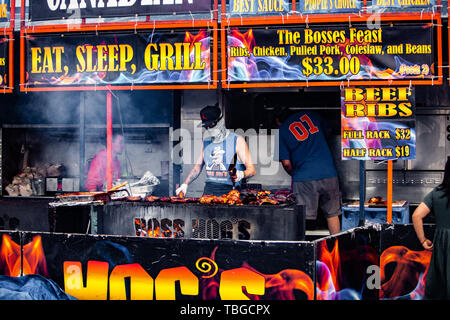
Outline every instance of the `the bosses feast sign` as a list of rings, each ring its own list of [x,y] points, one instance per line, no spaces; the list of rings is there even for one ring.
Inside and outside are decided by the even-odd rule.
[[[433,25],[424,23],[411,25],[383,25],[379,28],[369,29],[366,25],[342,26],[285,27],[271,28],[229,28],[227,38],[228,82],[246,82],[250,81],[261,82],[292,81],[317,81],[423,79],[431,79],[434,75]]]
[[[48,36],[28,36],[26,52],[26,86],[31,87],[47,86],[91,85],[141,85],[195,83],[204,83],[210,81],[211,77],[210,62],[210,33],[206,30],[192,30],[188,31],[163,31],[97,35],[93,34],[80,35],[66,34],[62,37]]]
[[[95,18],[102,17],[133,17],[136,15],[144,15],[167,14],[177,13],[181,14],[200,13],[210,12],[212,3],[211,0],[88,0],[31,0],[29,6],[29,17],[31,21],[35,21],[65,19]]]
[[[382,160],[405,159],[415,159],[415,104],[414,91],[412,87],[377,87],[359,88],[345,87],[341,93],[341,132],[342,160]]]

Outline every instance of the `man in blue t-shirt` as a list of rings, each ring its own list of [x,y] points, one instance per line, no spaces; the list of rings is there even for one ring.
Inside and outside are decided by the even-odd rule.
[[[341,199],[336,169],[333,160],[331,152],[326,141],[325,134],[328,127],[317,113],[310,111],[302,111],[293,115],[289,116],[284,120],[279,129],[279,158],[286,172],[292,176],[293,184],[292,183],[293,193],[296,195],[297,203],[305,206],[306,220],[313,220],[317,219],[317,215],[318,205],[322,209],[327,220],[328,228],[331,234],[335,234],[340,232]]]

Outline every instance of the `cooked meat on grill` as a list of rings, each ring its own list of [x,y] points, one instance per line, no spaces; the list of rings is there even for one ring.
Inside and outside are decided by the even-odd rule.
[[[225,196],[230,197],[234,196],[239,198],[240,196],[240,192],[237,190],[232,190]]]
[[[214,201],[215,196],[209,195],[205,195],[199,198],[199,202],[203,204],[208,204],[212,203],[213,199]]]
[[[265,190],[267,191],[259,191],[257,194],[257,196],[259,199],[264,198],[270,195],[271,193],[272,192]]]
[[[212,202],[218,204],[226,204],[228,202],[228,198],[225,196],[221,196],[217,197],[214,197]]]
[[[145,197],[145,200],[149,202],[156,202],[160,200],[160,198],[155,196],[149,196]]]
[[[129,196],[125,199],[128,201],[140,201],[141,199],[141,197],[139,196]]]
[[[376,204],[383,203],[383,198],[381,196],[378,196],[370,198],[368,202],[371,204]]]
[[[170,202],[175,203],[185,203],[188,201],[184,198],[182,198],[175,196],[169,198],[171,199]]]
[[[256,204],[261,205],[266,204],[275,205],[279,204],[278,201],[268,198],[261,198],[263,199],[258,199],[256,202]]]
[[[245,204],[254,205],[274,205],[295,202],[295,196],[291,193],[289,191],[277,192],[273,195],[270,191],[258,190],[244,190],[241,192],[238,190],[232,190],[226,194],[220,196],[208,195],[204,195],[199,198],[186,198],[182,195],[167,197],[147,196],[144,200],[148,202],[159,202],[182,203],[194,203],[218,205],[241,205]],[[136,201],[143,200],[139,197],[127,197],[126,200],[131,201]]]

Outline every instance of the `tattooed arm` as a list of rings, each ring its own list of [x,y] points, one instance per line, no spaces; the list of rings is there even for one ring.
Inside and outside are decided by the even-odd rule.
[[[199,156],[194,166],[191,170],[184,182],[184,184],[188,185],[192,182],[198,177],[202,170],[204,165],[203,156],[203,145]]]

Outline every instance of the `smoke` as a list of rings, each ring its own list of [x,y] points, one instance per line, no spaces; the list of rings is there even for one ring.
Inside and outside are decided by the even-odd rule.
[[[36,92],[36,93],[19,94],[16,101],[12,101],[12,105],[9,105],[10,113],[7,118],[6,122],[26,124],[75,124],[79,122],[78,119],[80,92],[74,92],[67,93],[59,92]]]

